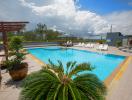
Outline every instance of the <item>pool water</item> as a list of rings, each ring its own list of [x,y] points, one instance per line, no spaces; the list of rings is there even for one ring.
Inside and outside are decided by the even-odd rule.
[[[48,63],[49,58],[52,62],[57,63],[57,60],[63,61],[62,62],[65,68],[66,63],[69,61],[77,61],[78,65],[80,63],[87,62],[91,64],[91,65],[95,67],[95,68],[91,73],[97,74],[96,75],[100,78],[98,79],[104,80],[113,72],[116,67],[118,67],[118,66],[125,58],[124,56],[120,56],[109,54],[104,54],[91,52],[83,50],[71,49],[66,49],[59,47],[47,47],[43,48],[32,48],[28,49],[29,54],[30,53],[45,63]]]

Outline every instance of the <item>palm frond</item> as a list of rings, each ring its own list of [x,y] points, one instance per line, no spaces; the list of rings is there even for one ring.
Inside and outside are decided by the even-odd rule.
[[[66,84],[63,89],[63,100],[68,100],[68,86]]]
[[[64,70],[63,65],[61,61],[58,60],[58,64],[54,64],[49,58],[49,64],[47,64],[46,68],[49,69],[50,69],[57,73],[61,73],[63,76]]]
[[[64,70],[62,62],[59,60],[58,61],[58,65],[59,63],[58,68],[62,73],[64,73]]]
[[[49,91],[47,95],[47,100],[56,100],[57,96],[58,93],[61,86],[61,83],[60,85],[56,84],[54,84],[50,87],[52,88],[49,88]],[[39,100],[39,99],[38,98],[38,100]]]
[[[75,60],[74,62],[70,61],[68,63],[67,61],[66,71],[66,75],[68,75],[69,71],[73,69],[75,66],[77,62]]]
[[[68,83],[69,90],[71,95],[73,99],[74,100],[81,100],[81,97],[79,92],[76,86],[72,83],[70,83],[69,85]]]
[[[73,81],[76,85],[81,91],[85,91],[83,92],[89,94],[88,97],[94,98],[94,99],[95,100],[95,98],[98,98],[97,100],[104,100],[101,98],[104,98],[106,94],[106,88],[103,82],[99,80],[97,76],[93,74],[82,74],[84,75],[80,75],[73,80]]]
[[[59,89],[56,100],[63,100],[63,91],[64,85],[61,85],[61,87]]]
[[[68,75],[68,77],[72,77],[74,74],[74,76],[79,74],[79,72],[87,71],[91,71],[95,68],[93,67],[88,63],[84,63],[76,65],[72,70],[71,69]]]
[[[38,100],[40,100],[40,98],[45,98],[47,97],[47,92],[48,94],[49,88],[50,88],[55,84],[59,84],[60,82],[60,81],[56,75],[52,71],[48,70],[41,70],[41,71],[34,73],[28,76],[24,81],[23,85],[23,89],[21,93],[21,98],[23,98],[22,100],[25,98],[30,98],[30,100],[34,100],[34,98],[39,98]]]
[[[68,71],[72,63],[70,60],[68,63],[67,61],[66,68],[66,74],[68,74]]]
[[[49,64],[46,65],[50,68],[57,68],[57,64],[56,66],[50,59],[48,60]]]

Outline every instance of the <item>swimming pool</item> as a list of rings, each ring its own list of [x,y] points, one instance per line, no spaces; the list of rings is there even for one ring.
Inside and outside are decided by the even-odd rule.
[[[120,63],[124,61],[125,57],[124,56],[120,56],[109,54],[104,54],[92,52],[83,50],[71,49],[68,48],[68,49],[63,48],[59,47],[47,47],[43,48],[31,48],[27,49],[29,53],[36,57],[37,58],[45,63],[49,63],[48,62],[49,59],[55,63],[57,63],[57,59],[58,60],[62,61],[63,65],[66,65],[66,62],[71,61],[77,61],[77,63],[81,63],[86,62],[90,63],[91,65],[95,67],[95,68],[91,73],[97,74],[96,75],[100,78],[98,79],[104,80],[115,70]]]

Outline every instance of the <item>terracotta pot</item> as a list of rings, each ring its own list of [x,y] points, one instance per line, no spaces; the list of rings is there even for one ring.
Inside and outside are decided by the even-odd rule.
[[[13,80],[15,80],[15,81],[24,79],[27,75],[28,71],[28,64],[27,63],[23,63],[22,65],[21,63],[21,68],[17,70],[10,70],[9,73]]]

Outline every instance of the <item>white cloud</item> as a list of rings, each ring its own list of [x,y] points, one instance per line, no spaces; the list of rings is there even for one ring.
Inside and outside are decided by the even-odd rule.
[[[48,15],[51,16],[52,15],[53,16],[57,15],[55,16],[62,16],[60,15],[68,17],[69,16],[73,15],[75,13],[76,7],[73,1],[74,0],[52,0],[52,4],[50,0],[50,2],[49,5],[47,1],[47,5],[40,6],[36,6],[35,3],[31,2],[32,3],[29,3],[24,0],[20,0],[24,6],[26,6],[30,8],[31,8],[34,13],[34,14],[42,16]]]
[[[25,20],[30,22],[30,27],[35,26],[38,22],[44,23],[48,25],[48,27],[59,30],[64,31],[62,32],[73,33],[83,35],[85,35],[91,33],[97,33],[95,34],[105,33],[109,31],[109,24],[115,24],[116,27],[115,28],[116,31],[121,31],[124,33],[130,33],[130,28],[127,28],[131,26],[132,26],[130,14],[131,14],[131,12],[121,13],[113,13],[108,16],[102,16],[90,11],[86,10],[81,10],[79,9],[80,5],[78,6],[77,4],[78,0],[39,0],[39,1],[33,0],[14,0],[14,2],[13,2],[10,0],[2,0],[0,6],[0,19],[3,20]],[[121,21],[126,17],[128,18],[125,21]],[[125,23],[126,23],[125,26],[120,26],[124,24]],[[123,28],[122,30],[119,28]],[[11,4],[10,5],[10,6],[7,5]],[[117,15],[120,14],[120,16]],[[39,2],[40,1],[41,1],[41,3]]]
[[[115,12],[111,14],[106,16],[106,18],[112,25],[113,23],[113,31],[119,31],[123,33],[124,34],[128,34],[132,35],[132,19],[131,14],[132,16],[132,11],[125,11],[123,12]]]
[[[68,31],[76,33],[85,33],[87,34],[88,32],[99,33],[105,32],[109,29],[108,28],[107,24],[108,25],[107,21],[104,20],[104,18],[96,14],[89,11],[83,11],[79,10],[77,5],[75,4],[74,0],[51,0],[54,2],[52,3],[50,2],[49,4],[41,6],[35,6],[35,4],[31,2],[30,4],[28,1],[28,3],[24,0],[20,0],[23,5],[32,9],[33,13],[39,17],[43,18],[43,20],[52,20],[52,22],[47,21],[49,22],[46,24],[55,24],[57,28],[61,28],[61,30]],[[76,2],[78,2],[77,0]]]

